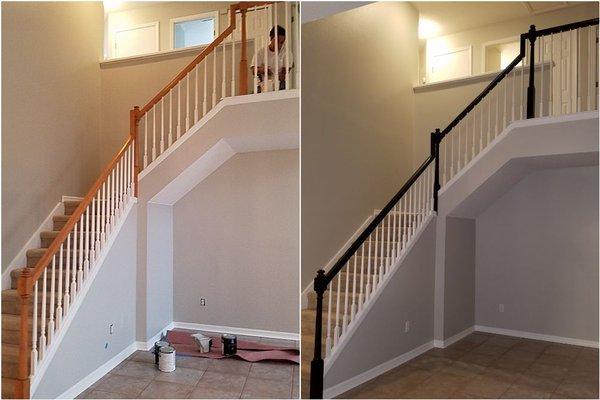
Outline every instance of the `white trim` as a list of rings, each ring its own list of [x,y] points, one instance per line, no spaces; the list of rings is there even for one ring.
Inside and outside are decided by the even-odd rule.
[[[397,367],[426,352],[433,348],[433,340],[422,345],[399,356],[385,362],[349,379],[324,390],[324,397],[322,398],[329,399],[334,398],[390,370]]]
[[[243,95],[225,98],[221,100],[203,117],[194,125],[181,137],[170,146],[144,169],[138,175],[139,182],[170,155],[174,152],[195,134],[212,118],[223,108],[230,106],[266,101],[284,100],[299,97],[299,89],[290,89],[292,90],[271,91],[266,93]]]
[[[145,342],[141,341],[136,341],[135,344],[137,350],[141,350],[146,351],[150,350],[154,345],[156,342],[160,340],[165,332],[174,328],[174,323],[172,322],[163,328],[155,335],[151,338]]]
[[[75,196],[69,196],[63,195],[61,200],[63,203],[67,201],[81,201],[85,198],[81,197]]]
[[[599,342],[595,341],[557,336],[521,331],[505,329],[479,325],[475,325],[473,330],[488,333],[511,336],[530,339],[540,340],[558,343],[573,345],[596,348],[599,348]]]
[[[437,348],[445,348],[457,342],[475,331],[475,328],[476,327],[472,326],[454,335],[447,339],[441,340],[434,340],[434,346]]]
[[[324,373],[325,375],[328,371],[347,345],[354,334],[389,283],[391,279],[410,252],[432,220],[436,212],[432,212],[425,220],[407,244],[406,249],[383,279],[376,291],[372,295],[363,305],[362,311],[358,313],[356,318],[350,322],[345,333],[341,338],[338,343],[333,349],[329,357],[325,359],[324,366]]]
[[[174,24],[179,22],[183,22],[197,20],[203,20],[214,19],[214,26],[213,37],[210,42],[200,45],[203,46],[207,46],[218,37],[220,31],[219,26],[220,14],[218,10],[197,14],[180,17],[169,19],[170,38],[170,47],[172,50],[176,50],[175,45]],[[198,47],[196,46],[188,46],[191,47]]]
[[[262,337],[269,338],[299,341],[300,337],[299,333],[285,332],[252,329],[246,328],[233,327],[202,324],[183,322],[173,322],[174,328],[179,328],[212,332],[223,333],[229,333],[238,335]]]
[[[347,241],[336,253],[330,260],[323,269],[328,272],[334,264],[351,245],[356,239],[366,228],[376,215],[374,214],[369,216],[368,216],[358,229],[355,230],[355,231]],[[306,309],[308,306],[308,294],[313,291],[313,280],[304,289],[301,294],[301,309]]]
[[[109,43],[110,57],[115,56],[116,52],[116,43],[115,38],[118,33],[123,32],[135,30],[144,28],[153,27],[155,28],[155,52],[159,52],[160,48],[160,26],[159,21],[145,23],[117,28],[110,32],[109,33]],[[146,54],[152,54],[153,52],[149,53],[143,53]],[[130,55],[125,57],[131,57]],[[123,56],[118,58],[124,58]]]
[[[121,217],[116,225],[115,230],[111,232],[110,237],[101,251],[95,264],[95,267],[90,270],[88,277],[84,282],[82,288],[77,294],[76,298],[71,304],[68,312],[60,327],[46,351],[44,358],[37,367],[35,375],[31,379],[30,393],[34,393],[41,381],[52,360],[77,313],[97,275],[100,270],[107,255],[128,217],[133,205],[137,203],[137,198],[133,197],[126,206]]]
[[[56,398],[62,398],[73,399],[83,392],[118,365],[136,351],[136,346],[132,343],[119,353],[70,388]]]
[[[10,263],[6,269],[2,274],[2,289],[11,289],[11,272],[18,268],[25,267],[27,264],[27,258],[26,254],[28,250],[41,247],[41,240],[40,235],[42,231],[53,231],[53,217],[60,214],[61,208],[64,214],[63,202],[59,202],[52,210],[25,244]]]

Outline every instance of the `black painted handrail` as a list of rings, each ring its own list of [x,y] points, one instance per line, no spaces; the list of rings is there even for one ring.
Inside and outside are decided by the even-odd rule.
[[[599,18],[595,18],[586,20],[554,27],[536,31],[536,37],[544,36],[567,31],[571,30],[599,24]]]

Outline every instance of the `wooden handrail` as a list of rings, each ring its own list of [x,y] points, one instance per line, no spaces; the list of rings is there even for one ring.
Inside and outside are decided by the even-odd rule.
[[[61,245],[65,240],[86,209],[101,186],[105,182],[119,160],[127,149],[129,145],[133,143],[134,138],[130,135],[120,150],[107,165],[91,188],[70,217],[50,246],[33,269],[33,271],[27,279],[27,287],[32,288],[35,281],[37,281],[46,267],[50,262],[55,253],[59,251]],[[23,278],[22,274],[19,279]]]
[[[230,24],[217,38],[201,51],[199,55],[193,60],[177,75],[155,96],[143,107],[142,107],[137,115],[137,120],[141,119],[144,115],[177,85],[190,72],[201,62],[218,46],[236,29],[236,20],[235,16],[237,11],[245,12],[249,8],[270,4],[274,4],[276,2],[242,2],[236,4],[230,5]],[[243,38],[242,41],[245,42],[245,33],[243,30],[242,34]],[[245,51],[245,44],[243,42],[242,51]],[[240,71],[242,75],[241,79],[243,79],[243,71]]]

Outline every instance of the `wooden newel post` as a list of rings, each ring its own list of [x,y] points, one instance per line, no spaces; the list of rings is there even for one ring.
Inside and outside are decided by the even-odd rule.
[[[135,106],[134,109],[130,110],[130,134],[132,138],[132,144],[134,147],[134,195],[137,199],[138,195],[138,175],[141,169],[140,167],[139,156],[138,125],[139,121],[138,117],[139,111],[139,106]]]
[[[31,301],[31,295],[32,289],[30,282],[32,271],[30,268],[24,268],[19,278],[17,286],[17,290],[21,300],[20,307],[20,332],[18,360],[17,383],[15,390],[15,398],[30,399],[30,384],[29,371],[30,359],[29,332],[30,328],[29,323],[29,308]]]
[[[244,7],[240,9],[241,15],[241,49],[240,70],[239,91],[240,95],[246,95],[248,92],[248,72],[247,51],[246,22],[246,8]]]

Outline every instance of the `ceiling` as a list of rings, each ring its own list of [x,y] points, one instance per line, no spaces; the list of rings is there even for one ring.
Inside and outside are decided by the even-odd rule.
[[[563,8],[584,4],[584,2],[548,2],[536,1],[524,2],[520,1],[506,2],[443,2],[413,1],[413,6],[418,9],[420,16],[440,23],[439,30],[435,37],[476,28],[483,26],[508,20],[515,19]]]

